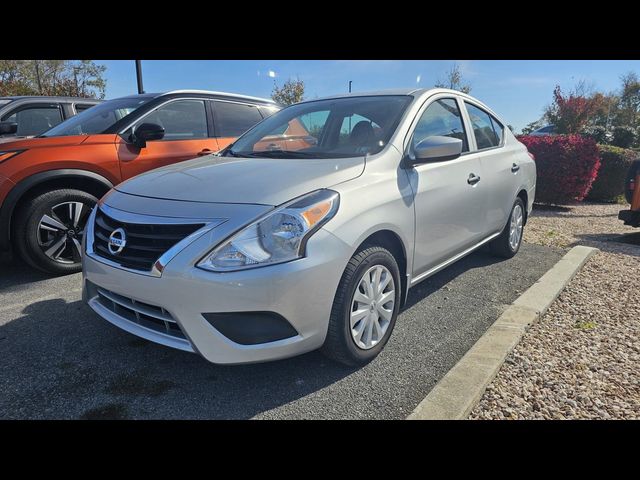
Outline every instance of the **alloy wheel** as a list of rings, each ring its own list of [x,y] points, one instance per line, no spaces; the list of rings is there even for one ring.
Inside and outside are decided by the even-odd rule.
[[[66,264],[80,263],[82,257],[81,248],[82,237],[84,233],[85,224],[91,210],[90,206],[78,201],[71,201],[58,204],[52,207],[48,213],[43,215],[38,225],[38,244],[45,255],[55,262]]]

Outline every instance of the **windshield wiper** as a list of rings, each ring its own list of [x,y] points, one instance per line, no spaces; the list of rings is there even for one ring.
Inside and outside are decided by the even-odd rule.
[[[252,152],[242,152],[238,155],[255,158],[265,157],[270,158],[317,158],[323,154],[317,153],[319,152],[314,153],[310,152],[292,151],[283,150],[277,149],[279,150],[268,150]]]

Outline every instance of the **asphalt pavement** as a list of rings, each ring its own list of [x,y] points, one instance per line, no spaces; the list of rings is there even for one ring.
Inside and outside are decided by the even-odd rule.
[[[81,302],[80,274],[56,278],[40,274],[17,262],[0,261],[0,418],[7,419],[321,419],[404,419],[443,376],[491,325],[505,308],[561,258],[563,250],[523,243],[517,256],[509,260],[497,259],[482,251],[472,254],[410,290],[408,303],[400,315],[391,339],[379,357],[362,369],[348,368],[332,362],[316,352],[277,362],[238,366],[215,366],[196,355],[175,350],[145,341],[118,329],[100,318]]]

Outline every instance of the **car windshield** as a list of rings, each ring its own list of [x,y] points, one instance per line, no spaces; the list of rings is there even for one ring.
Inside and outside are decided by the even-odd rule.
[[[306,102],[290,106],[266,119],[247,132],[222,154],[225,156],[284,158],[343,158],[378,153],[388,143],[412,97],[404,95],[382,95],[376,96],[348,97]]]
[[[131,113],[145,103],[152,99],[152,97],[135,97],[121,98],[108,101],[92,107],[77,115],[61,123],[55,127],[43,133],[40,137],[48,137],[98,134],[102,133],[115,123]]]

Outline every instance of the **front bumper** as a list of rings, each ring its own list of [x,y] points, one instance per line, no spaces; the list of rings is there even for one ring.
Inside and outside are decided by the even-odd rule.
[[[159,277],[139,274],[103,263],[98,256],[85,256],[83,263],[83,298],[97,314],[124,330],[157,343],[187,351],[197,352],[212,363],[231,364],[258,362],[290,357],[319,348],[324,342],[336,289],[343,271],[352,253],[349,246],[327,231],[321,229],[308,240],[306,258],[282,264],[235,272],[215,273],[194,267],[196,262],[211,245],[206,245],[206,236],[193,242],[169,262]],[[241,344],[233,341],[214,328],[204,317],[204,313],[230,313],[234,312],[271,312],[287,320],[297,333],[289,338],[257,344]],[[133,301],[133,308],[156,308],[150,314],[160,318],[165,314],[176,322],[184,336],[172,335],[169,327],[165,333],[142,326],[130,312],[119,314],[120,307],[111,309],[104,307],[104,298],[98,295],[98,289],[122,303]],[[143,307],[136,307],[142,302]]]
[[[624,224],[634,227],[640,227],[640,211],[632,210],[621,210],[619,213],[618,218],[624,221]]]

